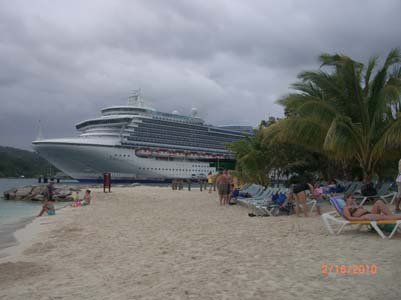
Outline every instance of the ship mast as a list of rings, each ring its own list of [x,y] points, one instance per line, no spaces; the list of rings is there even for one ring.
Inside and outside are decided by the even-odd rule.
[[[43,138],[42,128],[41,124],[41,120],[39,118],[38,123],[38,133],[36,141],[37,140],[42,140]]]
[[[144,107],[144,102],[141,96],[141,89],[136,89],[138,90],[133,90],[131,95],[128,98],[128,103],[126,103],[130,106]]]

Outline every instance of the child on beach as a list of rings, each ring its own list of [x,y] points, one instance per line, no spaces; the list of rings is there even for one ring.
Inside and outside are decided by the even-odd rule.
[[[84,197],[84,199],[82,201],[82,205],[90,205],[91,201],[91,192],[88,188],[88,190],[86,190]]]
[[[70,205],[73,207],[78,207],[88,205],[90,205],[91,201],[91,194],[90,196],[91,191],[86,189],[84,197],[81,201],[79,198],[78,191],[74,197],[75,199],[73,203]]]
[[[316,205],[317,215],[319,215],[320,217],[321,213],[320,206],[323,199],[322,198],[323,191],[322,188],[320,188],[319,184],[316,183],[314,186],[314,189],[312,195],[313,199],[317,200],[316,201]]]

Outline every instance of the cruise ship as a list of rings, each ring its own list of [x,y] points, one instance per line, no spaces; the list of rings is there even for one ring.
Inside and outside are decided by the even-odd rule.
[[[46,139],[38,139],[32,142],[36,152],[66,174],[81,182],[98,182],[102,180],[104,173],[111,173],[112,182],[156,182],[169,181],[176,179],[201,178],[223,166],[234,163],[234,155],[227,150],[226,145],[254,134],[251,126],[215,126],[206,124],[197,114],[196,109],[192,109],[190,116],[181,115],[176,112],[166,113],[158,111],[146,105],[139,92],[135,92],[128,100],[127,105],[109,107],[102,109],[100,117],[89,119],[76,124],[76,128],[81,134],[74,138]]]

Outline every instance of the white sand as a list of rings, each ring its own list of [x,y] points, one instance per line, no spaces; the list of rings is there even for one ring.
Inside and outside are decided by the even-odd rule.
[[[4,258],[0,261],[0,299],[387,299],[401,299],[401,233],[390,240],[383,240],[375,233],[351,231],[339,236],[328,236],[319,217],[304,218],[288,217],[248,217],[246,208],[237,206],[219,207],[216,194],[209,194],[195,189],[191,191],[173,191],[167,188],[153,187],[136,187],[132,188],[114,188],[111,194],[94,193],[94,203],[90,207],[62,209],[56,216],[39,219],[34,224],[38,229],[33,239],[29,239],[18,249],[24,249],[22,253]],[[321,264],[351,265],[356,264],[377,264],[378,270],[377,275],[337,275],[326,277],[321,274]]]

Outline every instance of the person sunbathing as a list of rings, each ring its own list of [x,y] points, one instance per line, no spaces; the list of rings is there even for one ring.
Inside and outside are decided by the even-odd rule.
[[[343,210],[343,214],[346,219],[350,221],[363,220],[373,221],[382,220],[401,220],[401,215],[396,215],[392,214],[389,208],[385,204],[382,200],[377,200],[370,211],[362,207],[358,207],[355,201],[355,199],[352,195],[346,196],[346,204]]]

